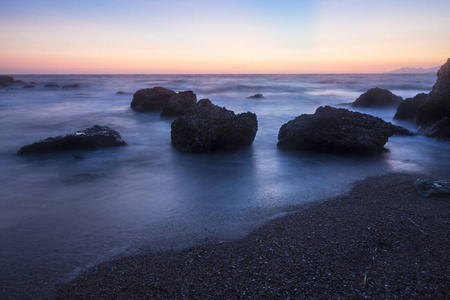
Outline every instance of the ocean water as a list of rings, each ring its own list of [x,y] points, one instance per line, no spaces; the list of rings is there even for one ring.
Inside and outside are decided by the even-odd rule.
[[[373,87],[385,88],[405,98],[430,91],[436,79],[435,75],[360,75],[43,75],[13,76],[23,81],[38,83],[35,89],[0,89],[0,291],[0,296],[14,295],[24,290],[44,294],[57,283],[64,282],[100,262],[122,255],[144,251],[186,247],[207,242],[227,241],[241,237],[265,222],[288,213],[295,205],[318,200],[344,193],[350,189],[356,180],[389,172],[429,172],[446,174],[450,168],[450,143],[420,136],[392,136],[386,146],[390,151],[375,157],[346,157],[322,154],[284,152],[276,148],[278,129],[286,122],[301,114],[314,112],[317,107],[324,105],[346,108],[362,93]],[[135,90],[162,85],[176,91],[193,90],[199,99],[206,98],[237,113],[249,111],[257,114],[259,127],[253,146],[236,152],[204,155],[180,153],[170,144],[170,126],[173,119],[161,119],[158,113],[136,113],[129,108]],[[71,133],[97,124],[109,126],[119,132],[129,146],[90,151],[22,157],[15,154],[20,147],[48,137]],[[395,109],[361,110],[392,122]],[[47,89],[42,86],[48,83],[80,85],[77,89]],[[256,93],[264,94],[265,99],[246,99]],[[396,123],[414,131],[415,127],[407,123]],[[74,154],[82,155],[83,159],[75,161]],[[115,94],[120,90],[127,94]]]

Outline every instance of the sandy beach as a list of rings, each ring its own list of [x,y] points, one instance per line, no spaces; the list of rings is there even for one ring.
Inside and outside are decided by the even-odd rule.
[[[428,175],[392,174],[371,178],[358,182],[350,193],[339,197],[298,207],[296,212],[285,217],[272,221],[240,240],[228,243],[203,245],[181,250],[126,257],[101,264],[54,291],[52,299],[153,299],[157,298],[222,299],[249,298],[268,299],[275,298],[328,299],[448,299],[450,293],[449,234],[449,203],[447,198],[421,198],[412,187],[416,179],[449,179],[444,177],[432,177]]]

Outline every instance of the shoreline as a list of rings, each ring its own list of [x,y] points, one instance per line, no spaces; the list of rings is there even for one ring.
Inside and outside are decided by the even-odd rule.
[[[300,206],[298,211],[267,223],[243,238],[233,242],[195,246],[187,249],[173,250],[128,256],[100,264],[69,282],[58,287],[50,295],[52,299],[87,299],[110,298],[120,299],[165,298],[283,298],[291,297],[312,299],[381,298],[417,298],[444,299],[450,297],[449,201],[445,198],[422,198],[415,191],[412,184],[416,178],[449,180],[447,174],[432,175],[399,173],[373,177],[357,182],[351,191],[341,196]]]

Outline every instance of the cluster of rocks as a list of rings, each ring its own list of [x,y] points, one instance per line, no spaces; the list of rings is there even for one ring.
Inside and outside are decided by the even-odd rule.
[[[191,91],[178,92],[162,87],[153,87],[155,88],[150,88],[138,90],[133,96],[130,106],[132,109],[138,112],[150,112],[161,111],[161,116],[168,117],[180,116],[183,112],[196,104],[197,98],[195,94]]]
[[[437,74],[437,80],[429,94],[421,93],[412,98],[408,98],[398,106],[394,119],[414,122],[419,128],[424,135],[432,137],[448,139],[450,138],[450,57],[445,64],[440,69]]]
[[[239,148],[251,146],[255,138],[258,127],[257,115],[250,112],[238,114],[213,104],[209,99],[203,99],[198,102],[195,94],[191,91],[176,92],[162,87],[139,89],[133,96],[130,107],[138,112],[161,112],[161,117],[178,117],[171,123],[171,141],[173,146],[183,152],[205,152],[234,150]],[[370,115],[345,109],[326,106],[318,108],[314,114],[303,114],[281,126],[278,136],[278,147],[285,150],[359,154],[376,154],[382,152],[387,141],[392,134],[411,135],[413,134],[404,128]],[[439,69],[437,82],[429,94],[419,94],[413,98],[404,100],[388,91],[378,88],[369,89],[352,103],[352,107],[365,107],[374,108],[398,106],[394,119],[411,120],[422,127],[422,132],[429,136],[444,138],[450,138],[450,59]],[[96,149],[105,147],[125,145],[117,132],[107,127],[96,126],[62,137],[50,138],[21,148],[18,154],[43,153],[84,149]],[[263,98],[259,93],[249,98]],[[11,83],[12,78],[0,78]]]
[[[16,80],[11,76],[2,75],[1,77],[0,75],[0,88],[16,88],[21,87],[25,89],[29,89],[36,88],[39,84],[35,82],[31,82],[28,84],[21,80]],[[42,86],[45,88],[60,88],[60,86],[54,83],[49,83]],[[77,84],[68,84],[61,87],[65,89],[77,88],[81,87]]]

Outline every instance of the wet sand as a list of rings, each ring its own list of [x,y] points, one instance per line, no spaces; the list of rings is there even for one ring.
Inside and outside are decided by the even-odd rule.
[[[263,299],[280,298],[315,299],[446,299],[450,298],[449,198],[423,198],[416,193],[412,184],[417,179],[450,179],[442,176],[392,174],[359,181],[351,192],[339,197],[298,207],[297,212],[270,222],[241,240],[227,243],[203,245],[181,250],[160,252],[126,257],[103,263],[55,290],[52,295],[53,299],[146,299],[165,298],[214,299],[257,298]]]

